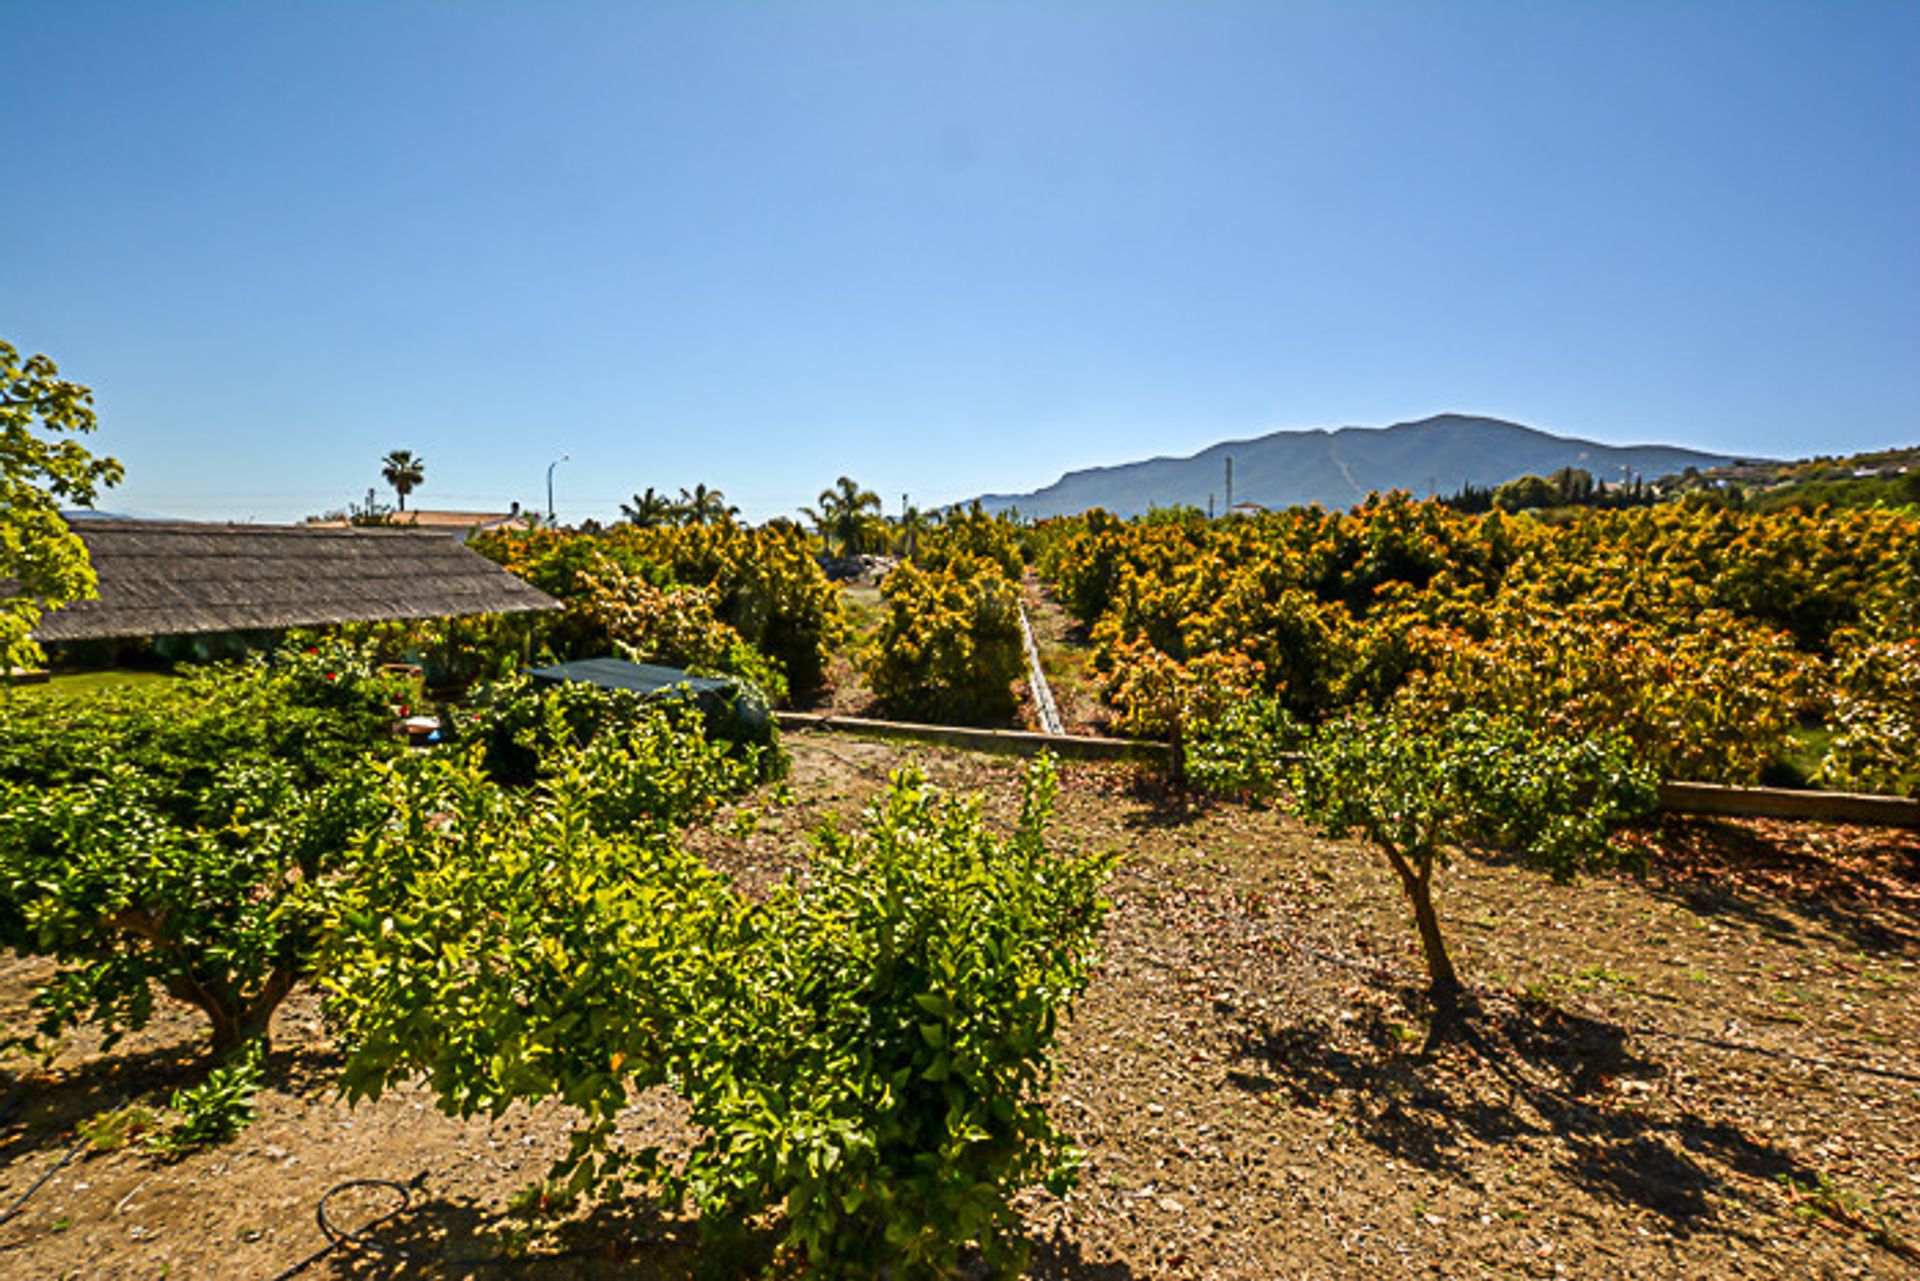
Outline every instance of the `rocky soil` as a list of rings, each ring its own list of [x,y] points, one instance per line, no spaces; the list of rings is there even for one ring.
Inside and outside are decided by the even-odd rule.
[[[1196,805],[1120,768],[1065,767],[1057,839],[1122,852],[1100,968],[1059,1046],[1055,1107],[1088,1156],[1080,1187],[1063,1199],[1025,1193],[1035,1276],[1063,1278],[1614,1277],[1905,1277],[1920,1266],[1920,834],[1756,823],[1664,823],[1636,834],[1655,870],[1558,886],[1500,861],[1464,857],[1442,876],[1440,909],[1479,1006],[1469,1038],[1423,1057],[1416,946],[1386,869],[1362,847],[1320,840],[1281,814],[1227,803]],[[15,1051],[5,1061],[12,1088],[0,1110],[0,1212],[45,1176],[45,1184],[0,1225],[0,1276],[231,1277],[404,1275],[679,1278],[692,1273],[689,1226],[637,1196],[532,1233],[508,1205],[564,1147],[567,1119],[558,1108],[515,1109],[496,1121],[444,1119],[417,1089],[349,1108],[331,1087],[338,1056],[311,994],[297,994],[280,1015],[259,1119],[232,1142],[170,1163],[136,1146],[100,1153],[74,1145],[80,1119],[191,1078],[201,1029],[175,1005],[111,1053],[77,1033],[45,1062]],[[940,784],[982,792],[989,814],[1007,822],[1017,810],[1017,763],[826,736],[793,736],[792,804],[761,795],[755,834],[701,833],[702,852],[749,887],[763,888],[795,867],[807,832],[827,816],[851,820],[892,768],[911,756]],[[367,1231],[377,1250],[326,1247],[314,1213],[329,1189],[368,1178],[410,1185],[408,1206]],[[25,1002],[42,963],[0,955],[0,1006],[9,1033],[30,1024]],[[401,1205],[392,1186],[336,1192],[328,1218],[352,1228]],[[638,1097],[625,1127],[670,1146],[688,1136],[670,1099]],[[484,1268],[473,1261],[519,1251],[536,1260]]]

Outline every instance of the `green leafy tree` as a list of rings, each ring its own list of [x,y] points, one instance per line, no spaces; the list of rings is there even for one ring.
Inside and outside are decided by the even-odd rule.
[[[1434,873],[1463,845],[1505,848],[1564,882],[1616,855],[1608,836],[1612,825],[1650,809],[1656,796],[1652,772],[1633,761],[1623,740],[1553,739],[1538,735],[1519,723],[1466,712],[1432,729],[1393,713],[1333,720],[1308,737],[1290,779],[1295,806],[1302,817],[1336,839],[1356,834],[1383,856],[1398,878],[1422,945],[1436,1017],[1433,1039],[1442,1039],[1456,1022],[1464,990],[1448,950],[1433,898]]]
[[[680,513],[680,506],[668,496],[657,492],[650,486],[642,493],[635,493],[631,503],[621,503],[622,521],[636,528],[649,529],[673,523]]]
[[[840,476],[832,487],[821,491],[815,508],[802,508],[803,513],[813,524],[829,551],[836,546],[842,556],[856,555],[866,550],[875,519],[881,513],[882,501],[876,493],[862,488],[848,476]]]
[[[1494,490],[1493,505],[1502,511],[1511,512],[1551,507],[1562,501],[1562,491],[1549,479],[1529,474],[1507,481]]]
[[[421,485],[424,479],[424,460],[407,450],[393,450],[382,461],[382,476],[396,492],[399,510],[405,512],[407,495]]]
[[[423,1074],[443,1111],[498,1116],[515,1102],[557,1099],[581,1116],[571,1149],[550,1175],[564,1193],[618,1192],[638,1177],[696,1205],[708,1268],[724,1276],[747,1224],[765,1224],[786,1258],[827,1277],[952,1277],[968,1241],[1005,1272],[1021,1247],[1013,1195],[1034,1182],[1065,1189],[1078,1160],[1043,1108],[1060,1021],[1085,983],[1104,908],[1097,894],[1111,859],[1058,856],[1044,845],[1054,786],[1050,761],[1033,768],[1018,829],[1006,837],[991,831],[977,802],[940,795],[910,771],[898,774],[859,832],[822,832],[805,875],[761,900],[741,893],[679,844],[674,827],[705,812],[722,777],[677,747],[602,734],[582,753],[565,749],[566,734],[535,734],[551,745],[538,786],[513,792],[491,784],[475,758],[407,761],[387,775],[379,802],[389,821],[363,831],[353,876],[332,882],[325,947],[318,964],[347,1049],[344,1086],[361,1099]],[[635,1092],[665,1084],[682,1094],[700,1138],[680,1163],[621,1147],[616,1122]]]
[[[730,521],[739,515],[739,509],[726,503],[724,493],[718,489],[710,489],[703,483],[699,483],[690,491],[682,487],[678,511],[682,523],[702,526]]]
[[[13,345],[0,340],[0,670],[35,665],[42,655],[30,636],[44,610],[96,595],[97,585],[84,545],[58,514],[63,503],[91,507],[100,489],[118,483],[124,473],[120,463],[110,458],[96,458],[76,440],[48,437],[92,432],[98,427],[89,388],[60,378],[55,363],[41,354],[22,360]]]
[[[0,751],[0,945],[60,963],[35,994],[43,1035],[80,1021],[100,1026],[110,1042],[150,1018],[156,988],[199,1009],[208,1019],[216,1054],[265,1033],[275,1008],[303,976],[312,938],[302,903],[309,888],[336,873],[349,831],[378,819],[366,764],[373,755],[397,750],[385,732],[407,687],[342,646],[303,653],[110,696],[69,697],[42,690],[16,699]]]
[[[1051,758],[1042,757],[1028,772],[1019,824],[1007,837],[990,832],[977,801],[942,795],[913,770],[899,771],[856,831],[819,834],[804,883],[783,886],[753,919],[735,961],[699,991],[706,1005],[679,1073],[695,1125],[710,1136],[691,1153],[678,1182],[700,1207],[703,1235],[723,1238],[771,1203],[784,1209],[783,1237],[820,1276],[942,1278],[960,1275],[960,1248],[975,1241],[994,1275],[1018,1275],[1023,1245],[1013,1195],[1034,1183],[1065,1192],[1080,1162],[1043,1107],[1060,1020],[1084,988],[1105,905],[1098,896],[1111,856],[1061,856],[1045,845],[1056,784]]]
[[[946,723],[987,723],[1009,719],[1017,705],[1011,684],[1024,672],[1025,660],[1019,621],[1019,589],[993,561],[961,554],[937,569],[923,569],[913,562],[902,563],[888,575],[881,588],[887,611],[864,662],[873,688],[891,712],[900,716]]]

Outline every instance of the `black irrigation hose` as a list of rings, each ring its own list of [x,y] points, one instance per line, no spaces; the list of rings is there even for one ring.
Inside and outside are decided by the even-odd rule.
[[[1834,1059],[1719,1037],[1680,1032],[1640,1023],[1623,1023],[1618,1025],[1624,1032],[1671,1039],[1833,1070],[1868,1075],[1905,1082],[1920,1083],[1920,1073]],[[1269,928],[1287,947],[1331,964],[1376,977],[1411,983],[1419,981],[1414,976],[1378,963],[1364,964],[1306,944],[1284,928],[1274,926]],[[1575,1006],[1573,1012],[1598,1022],[1609,1021],[1595,1012]]]
[[[58,1162],[44,1173],[0,1214],[0,1225],[8,1222],[22,1210],[28,1200],[40,1190],[91,1143],[87,1137],[81,1137],[66,1151]],[[5,1100],[0,1102],[0,1119],[9,1113],[14,1105],[22,1087],[21,1079],[16,1078]],[[113,1108],[104,1111],[114,1111],[126,1106],[130,1098],[123,1094]]]
[[[375,1229],[413,1208],[413,1192],[424,1189],[429,1173],[423,1171],[408,1182],[378,1178],[359,1178],[342,1181],[327,1189],[315,1206],[315,1220],[328,1244],[274,1276],[270,1281],[288,1281],[343,1246],[431,1268],[474,1268],[517,1265],[538,1266],[558,1260],[594,1256],[603,1252],[600,1248],[582,1247],[524,1255],[501,1254],[461,1256],[425,1252],[379,1240],[370,1234]],[[365,1188],[378,1189],[398,1194],[399,1204],[353,1228],[340,1227],[329,1215],[329,1202],[342,1193]],[[652,1244],[662,1238],[656,1233],[638,1239],[636,1244]]]
[[[0,1224],[9,1221],[21,1211],[26,1202],[72,1161],[89,1143],[84,1137],[72,1145],[55,1165],[46,1171],[11,1204],[4,1212],[0,1212]]]

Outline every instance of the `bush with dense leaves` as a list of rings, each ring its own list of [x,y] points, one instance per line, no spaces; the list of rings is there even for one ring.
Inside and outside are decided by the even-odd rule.
[[[1050,764],[1035,767],[1018,830],[1004,839],[989,832],[976,804],[940,797],[913,774],[898,775],[860,833],[822,833],[806,876],[762,902],[746,897],[677,846],[668,828],[698,814],[717,793],[695,784],[670,789],[662,823],[634,825],[612,800],[641,769],[619,735],[601,735],[588,750],[557,759],[537,788],[501,790],[473,763],[414,761],[392,770],[381,795],[394,820],[365,834],[354,856],[358,871],[333,894],[321,968],[348,1052],[345,1083],[360,1098],[424,1074],[444,1110],[497,1115],[514,1102],[558,1098],[581,1113],[571,1152],[551,1176],[569,1194],[650,1181],[697,1206],[710,1267],[729,1268],[746,1224],[765,1222],[783,1252],[833,1275],[946,1276],[969,1240],[998,1262],[1017,1256],[1012,1195],[1032,1182],[1062,1184],[1075,1162],[1041,1107],[1059,1018],[1085,983],[1106,860],[1055,856],[1043,843],[1053,789]],[[618,1145],[613,1124],[634,1091],[668,1083],[686,1099],[702,1138],[680,1163]]]
[[[1306,722],[1386,707],[1410,685],[1435,713],[1468,709],[1553,720],[1555,731],[1630,738],[1646,758],[1675,776],[1751,784],[1806,748],[1801,726],[1824,712],[1836,752],[1819,777],[1898,785],[1884,763],[1900,750],[1899,646],[1920,641],[1920,517],[1900,509],[1756,513],[1697,499],[1650,508],[1469,515],[1392,494],[1339,514],[1308,508],[1224,521],[1117,520],[1103,513],[1049,522],[1034,532],[1042,576],[1088,627],[1110,699],[1128,698],[1143,648],[1184,668],[1218,655],[1259,665],[1261,690]],[[1868,657],[1860,636],[1871,638],[1893,662]]]
[[[1024,573],[1023,527],[1005,515],[991,515],[975,505],[968,509],[949,513],[934,527],[920,537],[912,560],[924,569],[937,570],[953,568],[961,562],[979,560],[990,561],[1008,579],[1017,581]]]
[[[1828,785],[1858,790],[1920,795],[1920,638],[1881,641],[1854,632],[1843,639],[1834,663],[1832,706],[1827,719],[1834,731],[1818,777]]]
[[[703,1229],[725,1229],[770,1203],[784,1209],[783,1239],[811,1265],[836,1275],[952,1276],[962,1244],[975,1241],[992,1267],[1009,1268],[1021,1256],[1013,1193],[1039,1182],[1063,1191],[1079,1160],[1054,1128],[1042,1104],[1060,1018],[1087,981],[1087,967],[1104,908],[1097,893],[1110,861],[1056,856],[1044,844],[1056,780],[1045,759],[1030,771],[1019,825],[1008,838],[990,833],[976,803],[940,796],[911,770],[897,774],[858,832],[824,831],[802,884],[786,887],[754,917],[754,929],[711,1002],[680,1073],[695,1121],[707,1134],[675,1181],[701,1208]]]
[[[568,605],[567,611],[544,622],[538,642],[559,659],[590,657],[607,653],[617,638],[607,631],[608,610],[595,611],[595,602],[609,593],[635,593],[636,580],[662,593],[697,587],[703,593],[697,606],[776,666],[787,687],[796,692],[811,691],[823,681],[828,652],[844,628],[839,590],[824,576],[803,531],[777,524],[754,528],[725,520],[707,524],[641,528],[625,525],[593,534],[551,529],[489,533],[474,540],[473,547]],[[775,687],[779,683],[738,666],[724,667]]]
[[[261,661],[107,695],[13,694],[6,702],[9,732],[0,755],[0,944],[61,963],[35,994],[43,1036],[83,1020],[99,1025],[111,1042],[149,1019],[156,987],[198,1008],[207,1016],[217,1053],[264,1032],[279,1002],[301,977],[312,940],[302,896],[316,881],[335,872],[350,833],[377,818],[366,774],[372,760],[397,750],[387,731],[409,686],[375,673],[360,654],[338,647],[320,647],[271,665]]]
[[[783,775],[787,764],[775,724],[763,706],[752,704],[750,692],[703,706],[693,699],[605,689],[582,683],[541,684],[518,677],[486,686],[454,716],[450,727],[454,741],[480,745],[484,769],[495,782],[518,786],[530,785],[600,738],[610,736],[634,749],[659,753],[660,787],[674,786],[683,773],[692,776],[695,788],[725,792],[732,784],[718,782],[719,776],[742,766],[762,779]]]
[[[1026,666],[1019,620],[1019,591],[994,561],[959,556],[939,570],[926,570],[908,561],[889,574],[881,588],[886,610],[865,664],[871,685],[891,714],[905,719],[964,724],[1006,721],[1017,707],[1013,686]]]

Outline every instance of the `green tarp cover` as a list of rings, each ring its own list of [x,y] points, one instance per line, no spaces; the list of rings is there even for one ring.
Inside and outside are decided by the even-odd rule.
[[[574,661],[530,670],[529,675],[537,681],[591,684],[602,688],[626,690],[649,696],[683,685],[696,694],[710,691],[723,694],[732,691],[733,683],[725,680],[691,676],[685,670],[606,657]]]

